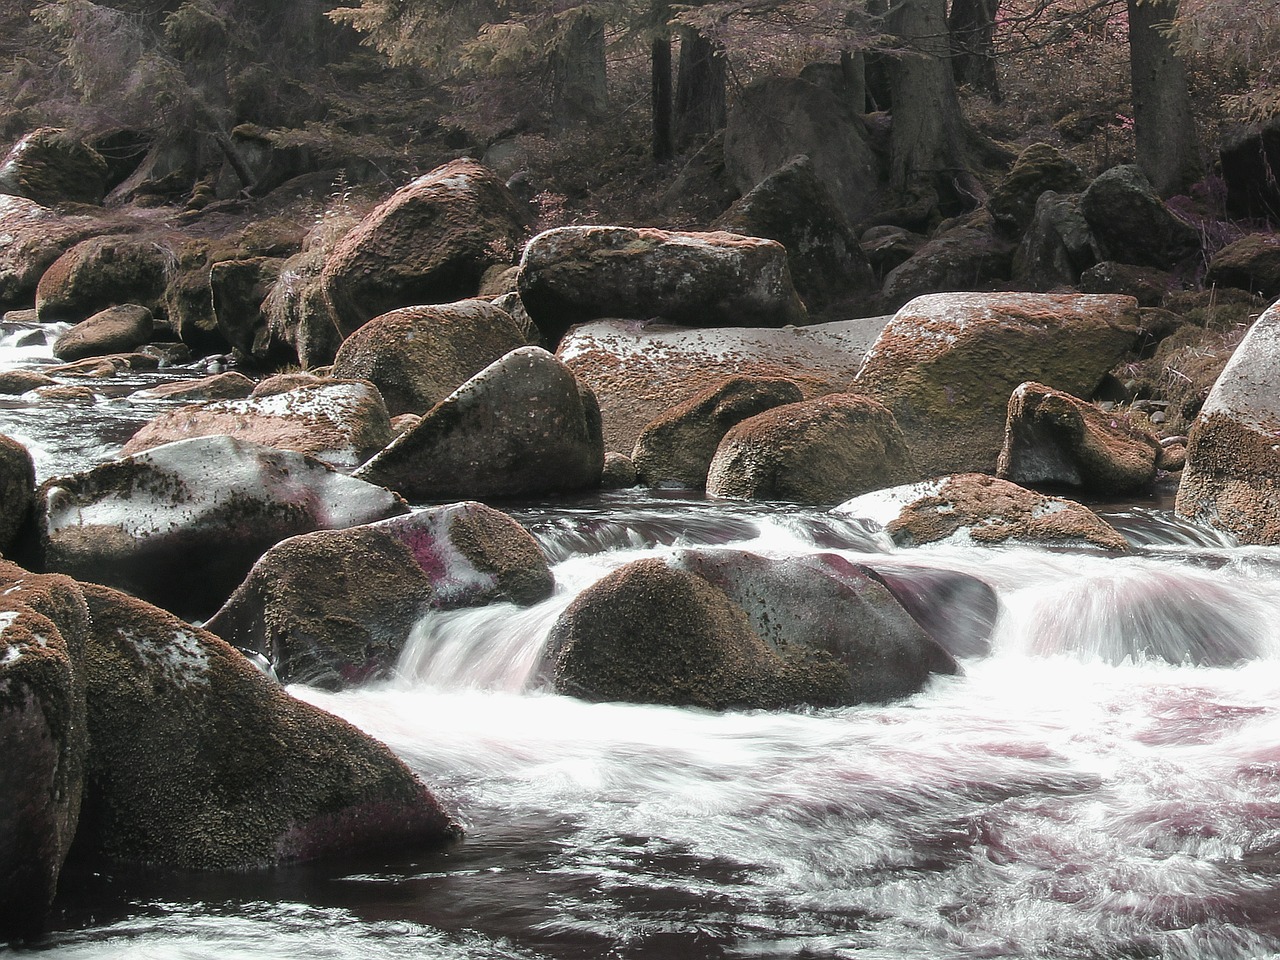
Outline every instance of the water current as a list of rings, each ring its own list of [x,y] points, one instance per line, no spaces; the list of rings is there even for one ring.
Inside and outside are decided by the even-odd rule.
[[[67,870],[47,935],[9,953],[81,958],[586,958],[1247,958],[1280,956],[1280,551],[1244,547],[1173,517],[1165,499],[1098,507],[1132,542],[1132,555],[957,546],[896,550],[874,527],[823,510],[628,491],[578,500],[509,506],[553,560],[556,596],[528,610],[505,605],[435,614],[416,625],[392,680],[338,694],[293,687],[291,693],[342,716],[390,745],[465,823],[467,840],[435,855],[298,866],[256,873],[204,874],[96,866]],[[934,678],[922,693],[897,702],[840,709],[726,713],[575,701],[541,689],[535,668],[549,627],[575,594],[622,563],[689,545],[730,545],[772,557],[835,550],[853,559],[960,570],[995,588],[1000,606],[989,655],[963,659],[961,675]],[[0,406],[0,430],[31,442],[43,477],[104,460],[155,409],[105,394],[94,405],[69,409],[18,398]],[[12,329],[0,343],[0,366],[41,362],[39,348],[16,348]],[[196,376],[199,371],[168,370],[150,377]]]

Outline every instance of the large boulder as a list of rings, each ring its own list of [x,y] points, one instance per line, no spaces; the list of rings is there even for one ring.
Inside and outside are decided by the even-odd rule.
[[[344,341],[333,364],[334,377],[364,378],[378,386],[392,417],[405,413],[423,413],[493,362],[528,342],[517,324],[504,311],[486,301],[474,299],[450,304],[405,307],[372,319]]]
[[[1062,194],[1047,190],[1037,200],[1030,223],[1014,256],[1011,276],[1020,289],[1046,291],[1075,285],[1083,272],[1098,262],[1101,256],[1082,210],[1081,194]]]
[[[138,304],[119,304],[105,309],[76,324],[58,337],[54,344],[53,353],[59,359],[66,362],[118,353],[129,353],[150,342],[154,329],[154,320],[151,310]]]
[[[914,474],[908,449],[890,411],[870,398],[852,394],[832,394],[778,407],[744,420],[727,432],[717,450],[708,472],[706,485],[709,496],[834,504],[862,492],[905,482]]]
[[[450,302],[475,296],[485,270],[494,264],[512,262],[524,235],[523,215],[514,197],[494,173],[475,161],[462,159],[443,165],[395,192],[335,245],[323,266],[322,282],[340,331],[346,336],[372,318],[407,305]]]
[[[121,451],[125,457],[166,444],[197,437],[223,435],[264,446],[306,454],[339,469],[353,470],[389,443],[392,437],[389,414],[378,391],[365,380],[319,381],[272,395],[190,404],[163,414],[136,432]]]
[[[1157,437],[1139,426],[1104,413],[1097,406],[1039,383],[1027,382],[1017,387],[1009,399],[1005,439],[997,464],[997,476],[1021,485],[1047,484],[1079,488],[1096,495],[1124,494],[1147,487],[1155,480],[1160,443]]]
[[[858,315],[868,312],[853,306],[874,299],[877,292],[871,265],[850,225],[836,207],[827,188],[818,177],[810,157],[800,155],[770,174],[712,223],[712,229],[776,240],[785,246],[791,277],[810,314],[817,314],[840,305]]]
[[[573,324],[604,318],[647,319],[658,317],[687,327],[752,326],[776,327],[806,322],[806,311],[792,283],[785,248],[775,241],[720,232],[694,233],[616,226],[576,226],[551,229],[533,238],[525,248],[518,278],[519,296],[546,341],[554,345]]]
[[[0,194],[0,236],[6,239],[0,246],[0,310],[11,307],[30,306],[41,278],[45,272],[65,251],[86,238],[107,229],[101,222],[82,216],[62,216],[32,200]]]
[[[266,327],[265,342],[284,346],[273,348],[282,352],[291,351],[304,370],[331,364],[342,342],[321,277],[328,250],[322,246],[302,251],[285,260],[261,307]]]
[[[32,575],[8,562],[0,565],[0,583],[5,587],[0,603],[0,749],[5,759],[5,774],[0,780],[0,941],[38,933],[52,901],[58,879],[76,833],[80,813],[87,745],[83,668],[80,662],[88,630],[88,614],[84,599],[74,582],[65,577]]]
[[[638,437],[631,457],[638,479],[650,486],[671,486],[697,489],[705,486],[708,471],[719,444],[728,430],[747,418],[775,407],[799,402],[804,397],[794,381],[780,378],[756,378],[739,376],[729,378],[672,408],[649,423]]]
[[[82,473],[48,480],[37,492],[35,514],[44,568],[130,591],[185,616],[208,616],[222,603],[265,550],[286,537],[318,529],[347,527],[408,512],[404,502],[388,491],[342,475],[314,459],[297,453],[276,450],[222,436],[209,436],[173,443],[108,463]]]
[[[976,291],[989,289],[1009,279],[1015,245],[979,223],[958,225],[932,237],[901,264],[890,271],[885,278],[882,294],[884,308],[891,310],[896,309],[916,297],[944,291]]]
[[[1205,280],[1206,286],[1234,287],[1251,291],[1268,298],[1280,297],[1280,238],[1274,234],[1254,234],[1242,238],[1216,252],[1211,258]]]
[[[1021,382],[1032,380],[1087,398],[1138,339],[1137,303],[1128,297],[1009,293],[961,294],[922,296],[901,308],[870,350],[853,386],[889,407],[906,439],[921,478],[966,471],[993,472],[1003,443],[1007,399]]]
[[[1051,145],[1037,142],[1029,146],[1019,155],[1009,172],[992,192],[987,202],[987,207],[999,229],[1007,235],[1016,238],[1020,237],[1031,224],[1040,198],[1045,192],[1074,193],[1084,190],[1088,182],[1082,170],[1075,162]]]
[[[590,390],[578,382],[570,369],[540,347],[523,347],[513,351],[472,377],[357,471],[353,476],[391,488],[413,500],[531,496],[579,491],[599,486],[604,458],[599,409]]]
[[[879,523],[899,546],[916,546],[934,543],[993,545],[1008,543],[1100,548],[1112,552],[1127,552],[1129,544],[1120,533],[1086,507],[1070,500],[1042,495],[1004,480],[981,474],[958,474],[865,494],[840,504],[833,512]]]
[[[1224,129],[1219,155],[1221,175],[1225,186],[1227,210],[1235,217],[1243,219],[1267,219],[1280,224],[1280,186],[1275,171],[1280,169],[1280,116],[1274,116],[1263,123],[1231,127]]]
[[[471,502],[427,509],[410,515],[343,530],[319,531],[290,538],[267,550],[223,607],[204,626],[234,645],[264,654],[282,681],[336,688],[386,675],[392,669],[417,621],[430,611],[506,601],[527,604],[545,599],[554,589],[553,577],[535,540],[513,520],[496,510]]]
[[[1111,169],[1098,176],[1084,191],[1082,205],[1083,212],[1106,258],[1132,264],[1168,269],[1199,253],[1201,248],[1200,235],[1194,227],[1176,216],[1161,200],[1139,167],[1132,165],[1122,165]]]
[[[765,77],[751,83],[740,93],[727,119],[724,144],[725,167],[741,193],[746,193],[797,155],[808,155],[815,173],[833,199],[844,221],[856,227],[879,207],[882,177],[863,122],[846,101],[818,85],[797,78]]]
[[[150,309],[158,307],[163,297],[172,252],[153,238],[113,235],[94,237],[77,244],[58,257],[41,276],[36,292],[36,312],[42,322],[61,321],[77,323],[106,308],[123,304],[138,304]]]
[[[844,389],[888,320],[887,316],[779,329],[730,328],[691,330],[657,323],[601,321],[573,329],[560,344],[557,355],[598,397],[603,420],[606,449],[629,456],[639,435],[646,425],[675,406],[717,386],[728,377],[747,376],[759,379],[787,379],[797,384],[807,398]]]
[[[25,446],[8,436],[0,435],[0,554],[7,554],[13,546],[26,521],[34,500],[35,482],[35,470],[33,458]]]
[[[387,748],[343,721],[291,697],[226,642],[142,601],[100,585],[83,585],[94,626],[85,660],[88,697],[88,731],[93,747],[88,767],[86,799],[77,848],[112,860],[196,869],[246,869],[331,856],[433,849],[460,832],[425,786]]]
[[[103,157],[90,147],[63,130],[45,127],[29,133],[14,145],[0,164],[0,193],[27,198],[42,204],[69,202],[100,204],[104,198],[108,167]]]
[[[272,338],[263,304],[278,280],[284,261],[275,257],[253,257],[214,263],[209,272],[209,284],[214,320],[223,340],[247,361],[266,366],[296,361],[291,345]]]
[[[1190,430],[1186,463],[1177,493],[1176,510],[1181,515],[1229,532],[1246,544],[1280,544],[1280,454],[1275,439],[1280,430],[1280,394],[1275,385],[1280,377],[1280,303],[1274,304],[1251,326],[1214,385]]]

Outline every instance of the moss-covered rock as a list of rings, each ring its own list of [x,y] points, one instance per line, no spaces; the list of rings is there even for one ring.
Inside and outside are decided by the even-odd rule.
[[[0,553],[6,553],[11,550],[29,514],[34,500],[35,486],[35,471],[33,459],[25,446],[10,437],[0,435]]]
[[[78,323],[110,307],[131,303],[155,311],[161,304],[173,255],[164,242],[154,237],[112,235],[95,237],[80,242],[58,257],[41,276],[36,291],[36,310],[42,322],[63,321]]]
[[[64,130],[45,127],[29,133],[13,146],[0,165],[0,192],[27,198],[43,204],[70,202],[101,204],[105,193],[108,167],[104,158],[89,146]]]
[[[987,203],[987,207],[1000,230],[1011,237],[1020,237],[1031,224],[1038,200],[1047,190],[1062,193],[1077,193],[1085,189],[1088,182],[1083,171],[1075,162],[1051,145],[1038,143],[1029,146],[1020,154],[1009,172],[991,193]]]

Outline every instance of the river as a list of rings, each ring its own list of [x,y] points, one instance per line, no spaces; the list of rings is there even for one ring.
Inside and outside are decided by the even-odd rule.
[[[1166,499],[1098,507],[1132,542],[1131,557],[1020,548],[930,547],[896,551],[874,528],[815,508],[716,501],[685,495],[627,491],[553,503],[507,505],[552,557],[557,595],[528,610],[504,605],[434,614],[414,629],[394,679],[342,693],[290,689],[388,743],[457,814],[468,834],[458,846],[428,857],[368,859],[226,875],[79,865],[66,870],[47,935],[9,954],[99,960],[110,958],[652,958],[1256,958],[1280,954],[1280,551],[1243,547],[1172,517]],[[1001,605],[988,656],[964,659],[958,676],[935,677],[922,693],[894,703],[840,709],[726,713],[575,701],[540,689],[535,668],[548,629],[572,596],[624,562],[688,545],[729,545],[774,557],[830,549],[854,559],[945,567],[978,576],[996,589]],[[12,400],[0,405],[0,430],[31,443],[43,477],[104,459],[155,410],[114,396],[82,409]],[[0,341],[0,367],[40,363],[40,345],[18,348],[12,329]],[[1225,654],[1233,666],[1193,666]],[[150,377],[195,376],[179,369]]]

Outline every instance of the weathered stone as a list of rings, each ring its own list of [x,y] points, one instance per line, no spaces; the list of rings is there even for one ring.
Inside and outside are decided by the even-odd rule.
[[[1083,212],[1106,258],[1166,270],[1201,251],[1200,237],[1194,227],[1174,215],[1158,196],[1141,170],[1132,164],[1112,168],[1097,177],[1084,192],[1082,203]]]
[[[1280,297],[1280,236],[1273,234],[1255,234],[1243,238],[1221,249],[1211,258],[1205,280],[1206,286],[1218,286],[1235,287],[1251,291],[1268,298]]]
[[[272,351],[293,353],[305,370],[332,363],[343,338],[337,329],[332,309],[325,295],[321,274],[329,252],[322,247],[303,251],[285,260],[261,307],[266,326],[265,341],[277,345]]]
[[[56,380],[39,371],[15,369],[16,370],[0,371],[0,395],[12,396],[22,394],[40,387],[56,385]]]
[[[806,311],[791,282],[785,247],[775,241],[720,232],[687,233],[617,226],[560,227],[538,234],[525,248],[518,281],[521,301],[548,343],[557,343],[571,325],[600,318],[663,319],[686,326],[779,326],[806,322]]]
[[[53,352],[58,359],[69,362],[85,358],[134,351],[149,341],[153,333],[154,323],[152,313],[147,307],[134,304],[121,304],[101,311],[70,328],[55,341]]]
[[[33,459],[25,446],[10,437],[0,435],[0,553],[9,553],[30,511],[35,491],[35,471]]]
[[[649,423],[637,438],[632,457],[637,477],[650,486],[705,487],[708,470],[720,443],[729,429],[744,420],[774,407],[798,402],[803,399],[801,390],[793,381],[777,378],[732,377],[675,406]]]
[[[892,412],[904,435],[920,477],[972,471],[993,472],[1003,441],[1008,399],[1017,385],[1030,379],[1086,398],[1137,340],[1137,303],[1128,297],[1010,293],[1006,294],[938,294],[919,298],[903,307],[880,335],[855,379],[854,388],[879,400]]]
[[[914,474],[908,449],[890,411],[872,399],[854,394],[834,394],[774,408],[741,422],[724,435],[707,474],[707,491],[710,496],[817,503],[836,503],[862,492],[901,483]]]
[[[1074,286],[1082,273],[1094,265],[1100,259],[1095,242],[1081,208],[1081,195],[1045,191],[1037,201],[1032,218],[1013,260],[1012,279],[1023,289],[1048,292],[1063,286]]]
[[[65,251],[86,238],[107,229],[103,223],[84,216],[61,216],[32,200],[0,194],[0,235],[8,239],[0,245],[0,309],[13,306],[29,306],[32,302],[40,280],[44,273]]]
[[[1074,193],[1084,190],[1088,180],[1077,164],[1054,147],[1041,142],[1029,146],[1020,154],[1009,172],[992,192],[987,202],[987,207],[1000,230],[1010,237],[1020,237],[1031,224],[1039,198],[1047,191]]]
[[[222,338],[238,353],[247,360],[265,365],[295,361],[297,357],[292,351],[292,345],[280,342],[272,337],[263,308],[264,302],[277,280],[285,261],[272,257],[256,257],[247,259],[220,261],[211,266],[209,280],[214,318]]]
[[[864,232],[860,238],[860,244],[876,274],[882,279],[894,269],[908,260],[927,243],[927,238],[902,227],[893,225],[878,225],[870,228]]]
[[[228,371],[192,381],[177,381],[163,384],[137,391],[130,395],[131,399],[146,400],[180,400],[189,401],[242,399],[248,397],[255,387],[250,378],[237,371]]]
[[[1225,127],[1219,152],[1220,170],[1225,187],[1227,209],[1233,216],[1244,219],[1266,219],[1280,223],[1280,186],[1275,171],[1280,169],[1280,117],[1273,117],[1263,123],[1232,127]]]
[[[1078,285],[1081,292],[1093,294],[1110,294],[1135,297],[1140,307],[1155,307],[1162,303],[1168,294],[1178,287],[1178,282],[1172,274],[1162,270],[1111,261],[1102,261],[1083,271],[1079,278]]]
[[[445,500],[463,497],[514,497],[578,491],[599,485],[604,458],[599,409],[591,390],[579,384],[570,369],[539,347],[524,347],[513,351],[483,370],[422,416],[420,421],[354,473],[356,477],[388,487],[414,500]]]
[[[1111,495],[1130,492],[1148,487],[1155,479],[1159,440],[1148,431],[1104,413],[1094,405],[1036,382],[1021,383],[1009,400],[1005,440],[997,465],[997,476],[1021,485],[1050,484],[1080,488],[1094,494]]]
[[[108,168],[105,160],[95,150],[63,130],[44,127],[29,133],[13,146],[0,165],[0,193],[27,198],[42,204],[65,202],[100,204],[104,197]]]
[[[458,828],[422,783],[385,747],[343,721],[290,697],[226,642],[159,609],[107,587],[84,584],[94,626],[86,662],[89,734],[93,745],[79,847],[112,860],[200,869],[244,869],[331,856],[431,849],[458,836]]]
[[[497,263],[511,263],[524,235],[523,217],[514,197],[494,173],[471,159],[451,161],[397,191],[335,245],[323,268],[322,281],[340,331],[346,336],[372,318],[407,305],[450,302],[475,296],[485,269]]]
[[[421,414],[449,395],[466,381],[513,350],[527,344],[522,332],[506,313],[486,301],[476,299],[449,304],[405,307],[370,320],[343,342],[332,367],[334,377],[362,378],[377,385],[392,416],[408,413]]]
[[[1120,533],[1087,508],[1070,500],[1042,495],[1004,480],[981,474],[956,474],[896,488],[876,491],[844,502],[833,510],[837,514],[868,519],[879,523],[900,547],[942,542],[984,545],[1012,543],[1100,548],[1116,552],[1128,551],[1128,543]]]
[[[322,380],[317,383],[274,394],[243,399],[196,403],[165,413],[140,429],[125,445],[121,455],[128,456],[166,444],[195,437],[222,435],[264,446],[306,454],[339,469],[352,470],[391,442],[390,419],[380,394],[367,380]]]
[[[154,310],[162,300],[168,266],[172,253],[154,239],[115,235],[94,237],[76,244],[58,257],[41,276],[36,291],[36,309],[41,322],[62,321],[77,323],[109,307],[132,303]]]
[[[962,225],[936,235],[919,248],[908,260],[896,267],[885,277],[882,303],[887,310],[895,309],[919,296],[945,291],[972,291],[988,289],[1001,281],[1007,281],[1011,273],[1014,245],[979,226]]]
[[[407,512],[404,502],[387,491],[337,473],[320,462],[300,454],[270,449],[223,436],[210,436],[172,443],[71,476],[49,479],[37,492],[35,517],[45,569],[121,588],[185,615],[205,617],[218,608],[264,551],[284,538],[317,529],[342,528]]]
[[[601,481],[601,488],[606,489],[623,489],[632,487],[637,485],[638,477],[634,462],[628,456],[610,451],[606,451]]]

